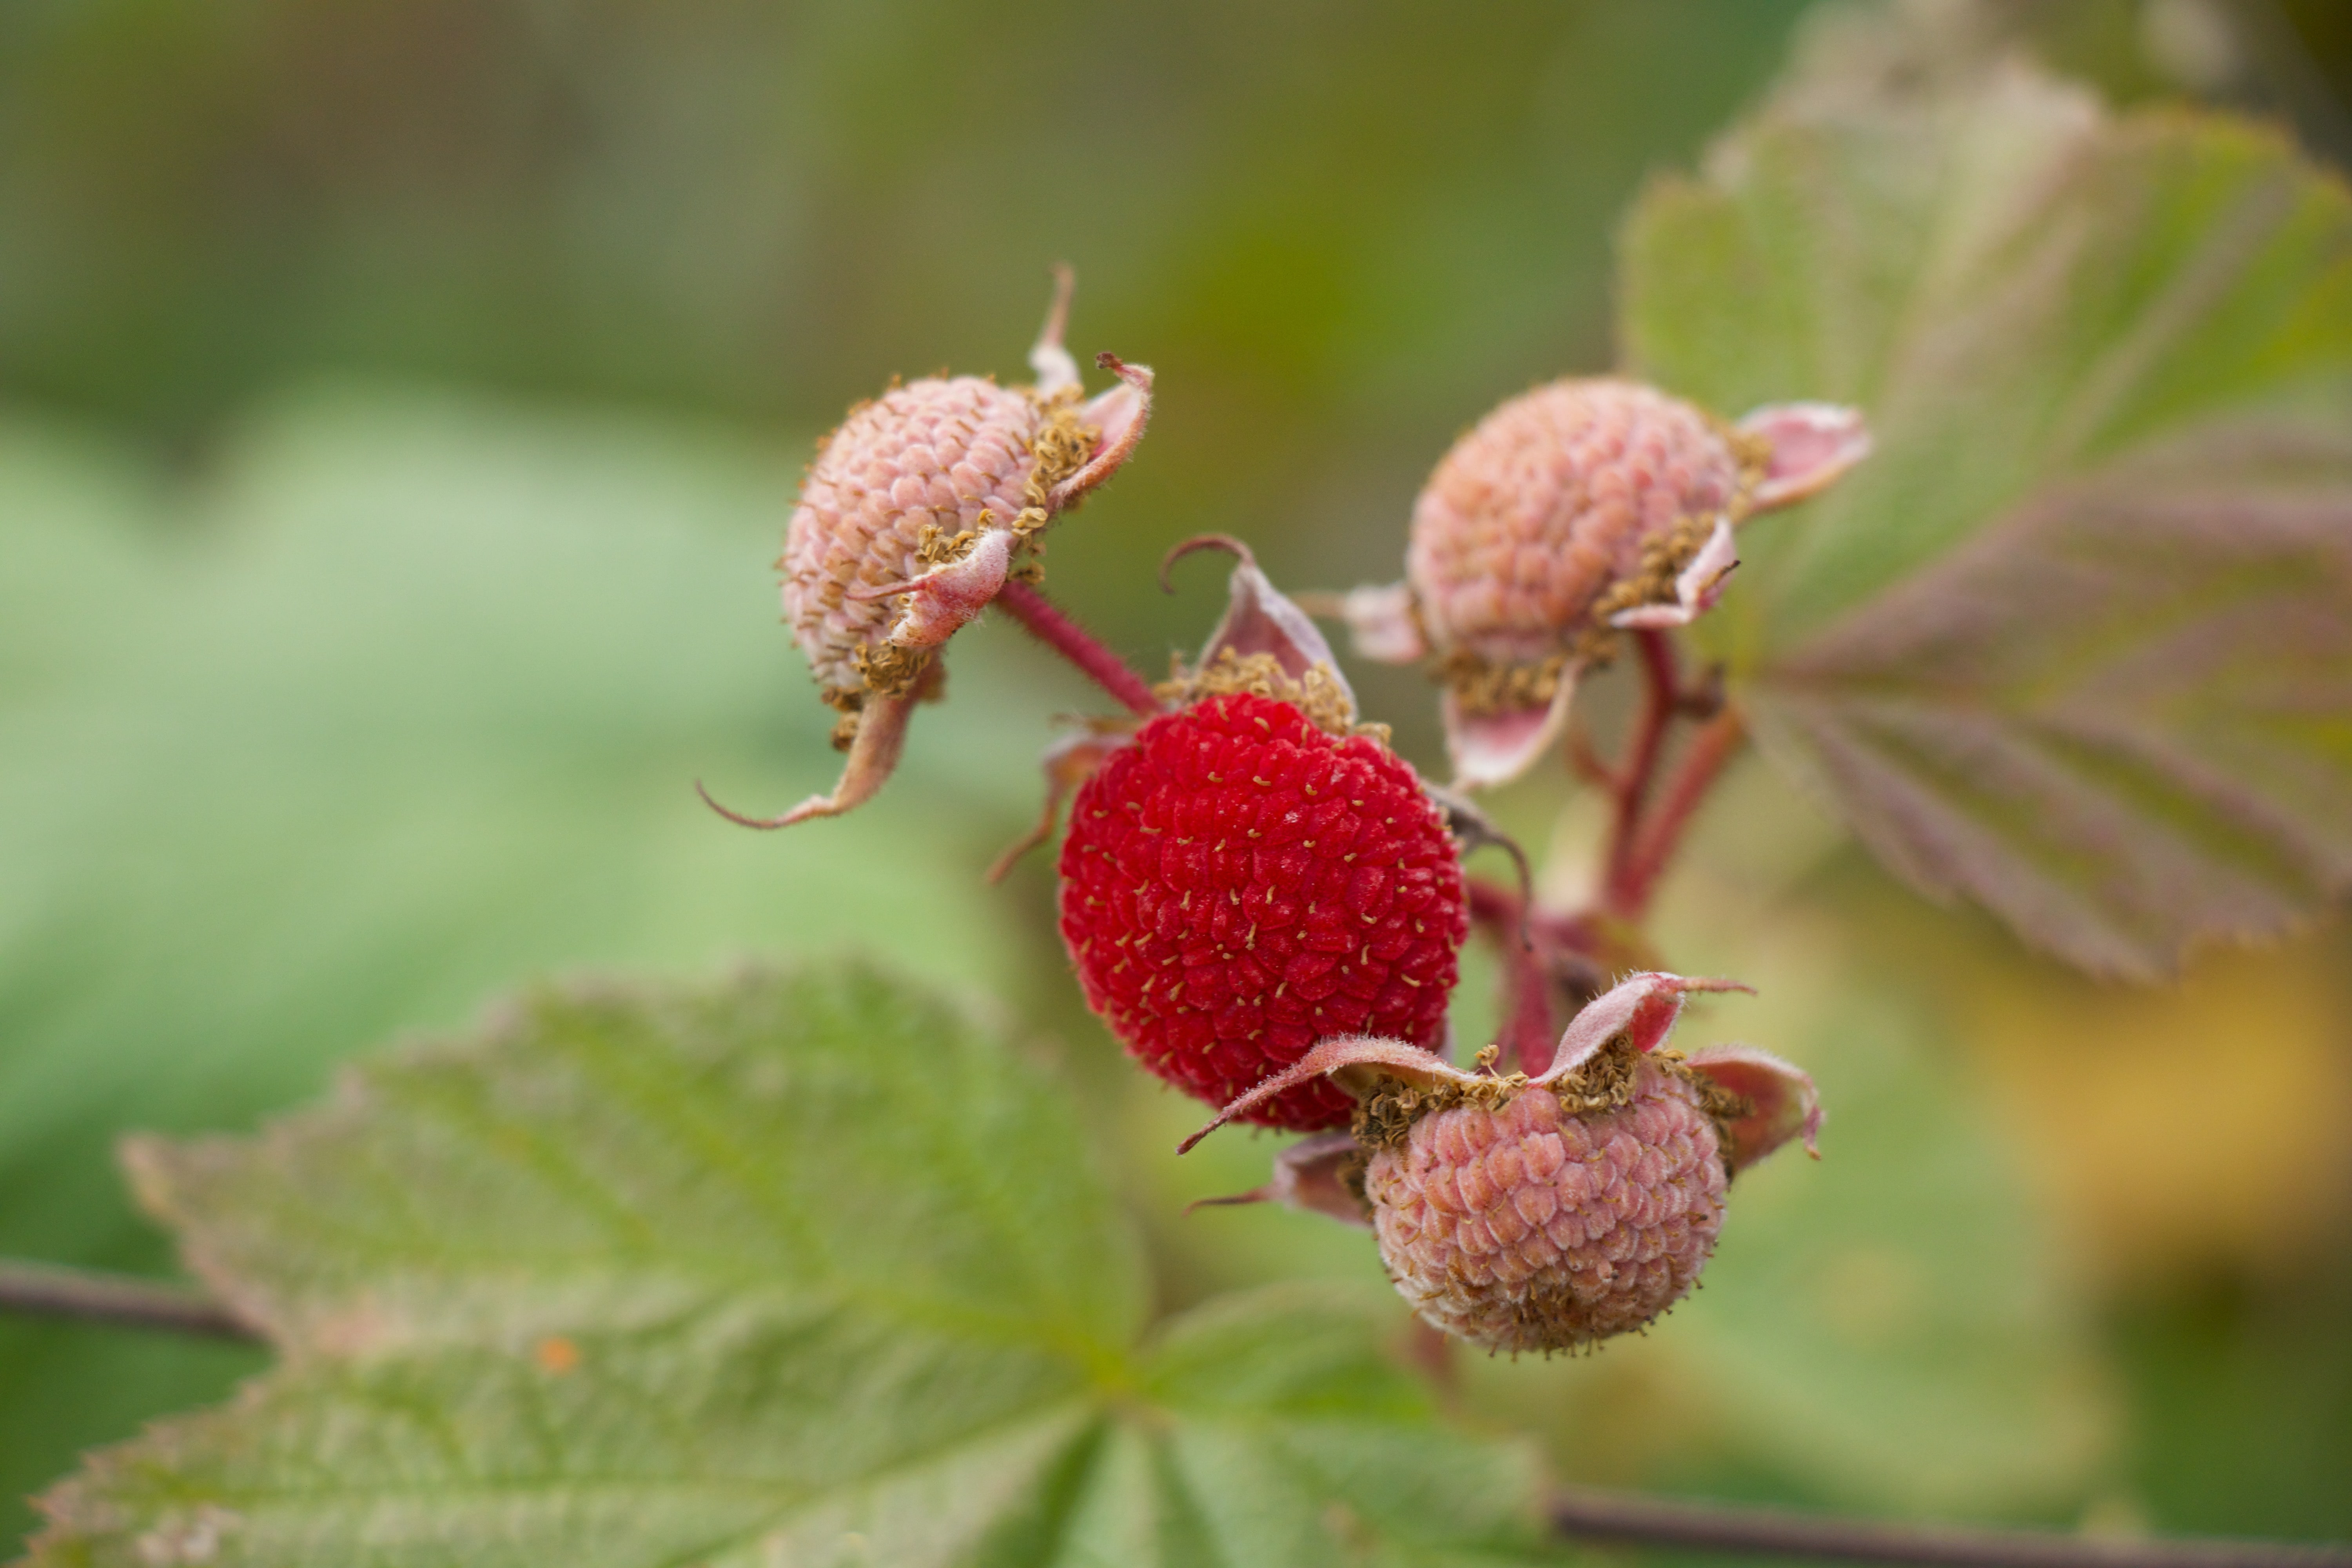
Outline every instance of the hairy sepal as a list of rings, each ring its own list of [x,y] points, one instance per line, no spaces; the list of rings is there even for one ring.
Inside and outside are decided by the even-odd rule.
[[[1723,596],[1724,580],[1739,563],[1739,544],[1732,538],[1730,518],[1717,517],[1713,531],[1686,566],[1675,574],[1675,596],[1662,605],[1639,605],[1609,616],[1609,625],[1631,631],[1662,631],[1690,625]]]
[[[1644,972],[1631,976],[1582,1008],[1562,1034],[1550,1066],[1534,1081],[1548,1084],[1577,1069],[1619,1033],[1625,1035],[1640,1053],[1647,1054],[1665,1041],[1680,1014],[1685,994],[1696,992],[1752,992],[1752,988],[1729,979],[1680,976],[1660,972]]]
[[[1464,1071],[1430,1052],[1396,1039],[1347,1035],[1320,1041],[1289,1068],[1271,1076],[1225,1107],[1215,1119],[1178,1146],[1183,1154],[1221,1126],[1289,1089],[1326,1074],[1360,1097],[1383,1078],[1422,1088],[1473,1089],[1503,1081],[1486,1074]],[[1648,1054],[1666,1041],[1689,992],[1752,992],[1752,988],[1733,980],[1646,972],[1632,976],[1583,1008],[1563,1034],[1550,1068],[1528,1083],[1548,1086],[1575,1070],[1614,1037],[1623,1034],[1639,1052]],[[1761,1070],[1753,1064],[1770,1061],[1802,1080],[1803,1094],[1811,1096],[1811,1080],[1765,1053],[1746,1047],[1721,1047],[1747,1055],[1719,1058],[1732,1072]],[[1814,1104],[1807,1129],[1819,1126],[1818,1104]],[[1775,1115],[1784,1108],[1775,1100]]]
[[[1368,1231],[1373,1224],[1365,1202],[1345,1178],[1347,1168],[1363,1159],[1363,1151],[1350,1132],[1343,1131],[1310,1136],[1276,1154],[1268,1183],[1244,1194],[1198,1200],[1186,1212],[1202,1207],[1243,1205],[1272,1202],[1304,1212],[1315,1213]]]
[[[1454,770],[1453,788],[1465,790],[1499,785],[1519,777],[1561,742],[1581,665],[1571,661],[1559,672],[1552,697],[1546,705],[1481,713],[1469,711],[1456,692],[1448,690],[1442,699],[1441,715],[1449,759]]]
[[[1154,375],[1149,366],[1129,364],[1107,352],[1097,356],[1097,363],[1118,377],[1121,384],[1081,405],[1080,419],[1098,431],[1095,448],[1087,462],[1048,492],[1050,510],[1058,512],[1072,507],[1115,474],[1131,457],[1143,434],[1151,407]]]
[[[1303,683],[1311,669],[1322,669],[1353,710],[1356,701],[1327,639],[1302,608],[1273,585],[1244,542],[1228,534],[1203,534],[1174,546],[1162,563],[1162,584],[1166,586],[1168,568],[1186,555],[1203,549],[1225,551],[1237,558],[1228,581],[1228,608],[1203,646],[1198,668],[1208,669],[1229,653],[1238,661],[1261,654],[1272,656],[1286,678]]]
[[[1769,445],[1769,454],[1762,479],[1748,501],[1750,514],[1790,505],[1822,491],[1870,454],[1873,443],[1866,419],[1858,408],[1823,402],[1794,402],[1762,405],[1741,418],[1736,427],[1743,434],[1758,437]]]
[[[1811,1077],[1770,1052],[1742,1045],[1720,1045],[1705,1048],[1686,1058],[1685,1066],[1748,1101],[1753,1109],[1747,1114],[1726,1121],[1737,1168],[1743,1169],[1776,1151],[1790,1139],[1801,1135],[1809,1156],[1819,1159],[1818,1134],[1824,1116]]]
[[[1413,605],[1412,591],[1406,583],[1358,586],[1339,597],[1337,613],[1349,630],[1353,646],[1360,656],[1373,661],[1399,665],[1415,664],[1428,657],[1430,651]]]

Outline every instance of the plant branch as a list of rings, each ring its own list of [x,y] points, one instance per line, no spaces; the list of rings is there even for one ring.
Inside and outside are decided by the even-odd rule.
[[[1633,634],[1643,674],[1643,700],[1621,766],[1611,771],[1614,811],[1603,875],[1604,901],[1612,911],[1622,912],[1619,893],[1633,856],[1640,820],[1681,696],[1675,654],[1666,634],[1654,630],[1638,630]]]
[[[1559,1031],[1552,1007],[1549,977],[1535,947],[1527,908],[1518,895],[1477,879],[1467,879],[1466,885],[1471,921],[1492,942],[1503,971],[1504,1015],[1498,1029],[1502,1069],[1538,1073],[1548,1067]]]
[[[1575,1540],[1628,1542],[1724,1552],[1944,1568],[2352,1568],[2352,1549],[2342,1545],[2211,1540],[2114,1539],[2020,1531],[1959,1529],[1812,1515],[1778,1510],[1684,1501],[1575,1488],[1555,1491],[1546,1509],[1554,1533]]]
[[[1058,653],[1132,712],[1148,719],[1164,710],[1148,682],[1114,652],[1052,603],[1036,587],[1017,580],[1007,580],[993,600],[1038,640]]]
[[[1614,800],[1623,795],[1623,784],[1614,770],[1597,752],[1589,735],[1580,726],[1571,725],[1568,740],[1567,753],[1571,771],[1579,779],[1601,790]]]
[[[257,1340],[259,1333],[195,1289],[153,1280],[23,1260],[0,1259],[0,1310],[50,1316],[233,1339]]]
[[[1657,798],[1654,808],[1642,823],[1620,868],[1613,868],[1609,891],[1611,910],[1629,919],[1639,919],[1705,795],[1745,740],[1744,722],[1736,710],[1726,708],[1694,735],[1676,770]]]
[[[1956,1568],[2352,1568],[2352,1550],[2341,1546],[2201,1540],[2109,1540],[2012,1531],[1981,1531],[1912,1525],[1664,1499],[1578,1488],[1555,1490],[1546,1510],[1553,1532],[1573,1540],[1614,1541],[1747,1553]],[[0,1259],[0,1310],[251,1342],[262,1338],[257,1331],[194,1289],[148,1279],[22,1260]],[[1420,1354],[1433,1358],[1438,1347],[1423,1344]],[[1486,890],[1517,904],[1502,889]]]

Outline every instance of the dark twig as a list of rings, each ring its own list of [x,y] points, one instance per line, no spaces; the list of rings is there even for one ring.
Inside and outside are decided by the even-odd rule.
[[[2352,1568],[2352,1549],[2342,1545],[2188,1539],[2115,1539],[2017,1531],[1975,1530],[1857,1520],[1765,1509],[1676,1500],[1580,1489],[1555,1491],[1547,1509],[1554,1532],[1575,1540],[1623,1542],[1735,1552],[1946,1568]]]
[[[1578,1489],[1556,1490],[1546,1510],[1553,1531],[1568,1539],[1634,1542],[1734,1552],[1954,1568],[2352,1568],[2352,1550],[2340,1545],[2200,1540],[2114,1540],[2020,1531],[1918,1526]],[[0,1259],[0,1310],[239,1340],[260,1340],[258,1331],[192,1289],[147,1279],[21,1260]],[[1440,1346],[1418,1344],[1418,1355],[1433,1358]]]
[[[258,1333],[222,1307],[193,1289],[163,1282],[41,1263],[0,1259],[0,1310],[235,1339],[257,1340]]]
[[[1148,682],[1122,659],[1028,584],[1011,579],[1003,585],[993,601],[1041,642],[1062,656],[1133,712],[1147,719],[1164,710]]]

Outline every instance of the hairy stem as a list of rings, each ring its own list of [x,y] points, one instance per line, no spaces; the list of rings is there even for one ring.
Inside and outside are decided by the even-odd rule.
[[[1662,1499],[1576,1488],[1554,1492],[1547,1510],[1554,1532],[1570,1539],[1638,1542],[1722,1552],[1948,1568],[2352,1568],[2352,1550],[2342,1546],[2211,1540],[2105,1539],[2041,1532],[1923,1526]]]
[[[0,1310],[234,1339],[257,1339],[257,1333],[222,1307],[191,1289],[158,1281],[22,1260],[0,1259]]]
[[[1676,769],[1643,822],[1609,892],[1612,910],[1629,919],[1638,919],[1646,908],[1658,879],[1672,858],[1700,804],[1745,740],[1745,724],[1736,710],[1726,708],[1694,735]]]
[[[1115,653],[1048,600],[1036,587],[1017,580],[1006,581],[993,601],[1042,643],[1062,656],[1133,713],[1149,718],[1164,710],[1147,681]]]
[[[1723,704],[1719,682],[1689,691],[1683,687],[1672,643],[1664,632],[1645,630],[1633,634],[1644,681],[1642,708],[1633,724],[1622,763],[1613,768],[1594,755],[1581,735],[1571,736],[1570,768],[1611,796],[1612,814],[1597,902],[1599,912],[1623,921],[1638,923],[1696,809],[1743,739],[1742,722]],[[1707,718],[1670,777],[1660,779],[1668,737],[1677,715]]]
[[[1681,696],[1675,653],[1666,634],[1654,630],[1640,630],[1633,633],[1643,676],[1643,700],[1621,767],[1611,771],[1613,816],[1603,877],[1603,904],[1613,912],[1628,912],[1620,894],[1629,871],[1642,816]]]
[[[1500,1069],[1538,1074],[1549,1066],[1559,1027],[1551,1005],[1551,989],[1528,921],[1528,911],[1517,893],[1476,879],[1466,879],[1470,917],[1475,926],[1493,943],[1504,973],[1505,1009],[1496,1041],[1501,1047]]]

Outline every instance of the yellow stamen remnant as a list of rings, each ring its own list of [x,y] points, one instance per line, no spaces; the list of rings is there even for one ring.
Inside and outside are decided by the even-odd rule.
[[[1466,649],[1457,648],[1441,657],[1432,668],[1432,677],[1453,692],[1463,712],[1474,717],[1548,706],[1556,693],[1573,656],[1593,663],[1605,662],[1615,640],[1605,633],[1595,639],[1588,629],[1586,640],[1594,643],[1595,654],[1578,656],[1559,652],[1534,663],[1508,664],[1494,662]]]
[[[1282,701],[1299,709],[1319,729],[1338,736],[1364,735],[1388,745],[1391,731],[1386,724],[1356,724],[1354,704],[1334,671],[1320,662],[1311,665],[1298,679],[1290,677],[1275,656],[1267,652],[1241,657],[1229,647],[1220,650],[1216,658],[1199,669],[1188,670],[1179,662],[1171,679],[1154,686],[1155,694],[1172,705],[1186,705],[1215,696],[1245,693]]]

